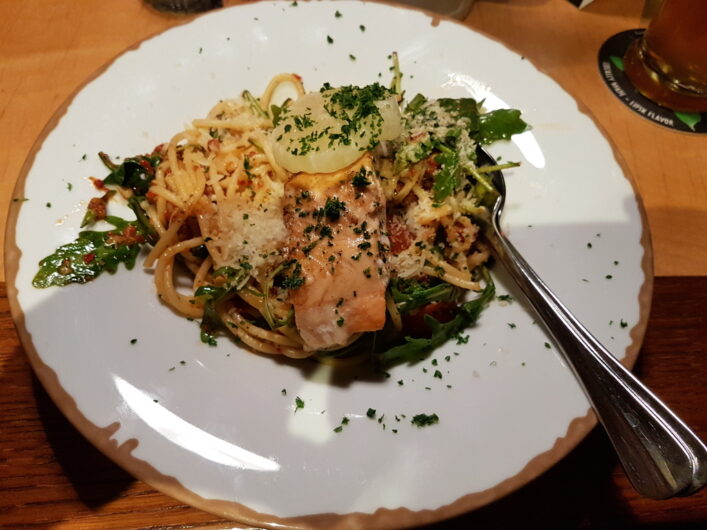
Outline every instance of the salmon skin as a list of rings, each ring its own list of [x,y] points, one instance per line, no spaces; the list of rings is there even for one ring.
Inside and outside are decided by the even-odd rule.
[[[350,344],[360,333],[383,329],[386,317],[385,295],[388,279],[385,255],[388,251],[388,239],[383,230],[385,226],[385,198],[380,181],[373,167],[371,156],[367,153],[353,164],[334,173],[320,174],[298,173],[285,184],[284,219],[288,234],[287,245],[287,258],[297,260],[304,283],[289,292],[289,300],[294,306],[295,324],[308,350],[330,350]]]

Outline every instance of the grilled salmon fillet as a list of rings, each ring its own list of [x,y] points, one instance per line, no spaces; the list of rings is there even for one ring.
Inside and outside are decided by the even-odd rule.
[[[378,177],[373,167],[370,155],[366,154],[350,166],[333,173],[321,174],[299,173],[285,184],[284,217],[287,234],[287,255],[299,263],[304,283],[299,287],[290,291],[290,301],[294,307],[296,325],[307,349],[322,350],[344,346],[351,342],[358,333],[379,330],[385,325],[386,309],[385,294],[388,278],[385,262],[388,242],[383,230],[385,226],[385,197]]]

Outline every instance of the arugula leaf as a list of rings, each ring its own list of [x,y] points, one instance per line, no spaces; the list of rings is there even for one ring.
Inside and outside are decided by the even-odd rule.
[[[446,342],[464,329],[475,323],[482,311],[495,296],[495,286],[490,276],[486,274],[486,286],[479,297],[461,305],[455,318],[448,322],[441,323],[429,315],[425,315],[425,321],[432,330],[430,338],[419,338],[405,337],[405,343],[398,345],[378,354],[379,363],[384,366],[406,362],[417,362],[428,353]]]
[[[398,279],[393,279],[390,283],[390,291],[400,313],[405,314],[415,309],[433,302],[446,301],[455,301],[460,297],[461,290],[451,284],[444,282],[432,286],[424,285],[416,280]]]
[[[459,118],[467,118],[469,121],[469,125],[468,129],[472,133],[479,130],[480,120],[480,116],[478,103],[472,98],[460,98],[456,99],[446,98],[437,99],[439,105],[450,114]]]
[[[426,97],[419,93],[408,103],[405,109],[405,113],[411,116],[413,116],[420,112],[422,108],[428,101]]]
[[[52,286],[63,286],[73,283],[83,284],[94,279],[106,270],[111,274],[116,272],[120,263],[124,263],[128,270],[133,268],[142,243],[136,240],[133,244],[119,244],[113,237],[131,227],[137,228],[136,222],[130,222],[114,216],[108,216],[104,220],[113,225],[117,230],[101,231],[81,231],[75,241],[59,247],[54,253],[46,257],[39,262],[39,269],[32,282],[33,286],[39,288],[46,288]]]
[[[110,199],[116,192],[113,190],[109,190],[101,197],[95,197],[90,200],[85,214],[79,228],[83,228],[103,219],[106,217],[107,204]]]
[[[258,99],[254,97],[250,91],[244,90],[242,94],[243,99],[248,103],[252,111],[255,115],[266,119],[270,117],[263,109]]]
[[[210,302],[205,304],[204,311],[200,327],[200,338],[202,342],[212,346],[217,346],[215,334],[222,325],[222,322],[219,316],[214,303]]]
[[[103,181],[104,184],[110,184],[132,189],[135,194],[141,196],[146,194],[155,175],[156,168],[161,161],[161,156],[154,154],[149,156],[145,155],[140,155],[135,157],[127,158],[119,165],[114,164],[106,154],[102,152],[99,155],[104,164],[111,172]]]
[[[249,271],[252,267],[246,262],[242,262],[240,268],[227,267],[222,267],[214,271],[213,277],[222,277],[225,281],[219,285],[213,285],[209,284],[200,286],[195,292],[195,296],[204,300],[204,311],[200,327],[200,335],[202,342],[207,343],[212,346],[216,346],[215,334],[223,325],[222,321],[217,310],[217,304],[226,300],[244,286],[249,275]]]
[[[480,117],[478,134],[476,139],[480,144],[485,145],[490,144],[498,140],[507,140],[514,134],[518,134],[524,132],[528,127],[527,123],[523,121],[520,117],[521,112],[516,109],[500,109],[481,115]]]
[[[132,209],[136,216],[136,220],[135,223],[139,231],[146,239],[150,244],[154,245],[160,237],[152,225],[147,214],[140,204],[140,200],[137,196],[133,196],[128,199],[128,206]]]
[[[459,185],[462,174],[459,153],[442,144],[437,145],[441,153],[435,157],[435,161],[439,164],[439,169],[435,172],[433,190],[435,202],[440,203],[447,197],[452,194]]]

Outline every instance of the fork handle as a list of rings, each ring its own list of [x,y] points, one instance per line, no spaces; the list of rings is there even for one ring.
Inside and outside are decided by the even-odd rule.
[[[493,233],[486,234],[496,257],[506,267],[542,320],[581,384],[606,431],[633,486],[641,494],[652,499],[663,499],[678,495],[688,495],[700,489],[707,480],[707,448],[697,435],[688,427],[657,397],[627,370],[568,310],[527,263],[494,222]]]

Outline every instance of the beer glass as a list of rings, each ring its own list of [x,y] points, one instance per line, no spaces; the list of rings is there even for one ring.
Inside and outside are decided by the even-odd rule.
[[[631,44],[624,57],[625,72],[632,83],[643,95],[662,105],[678,111],[695,112],[707,112],[707,0],[664,0],[656,15],[651,21],[643,36]]]

